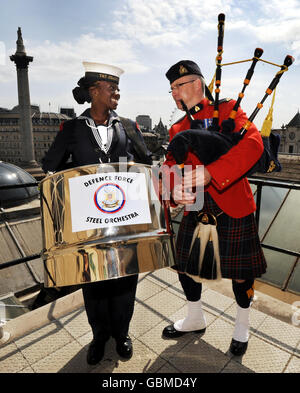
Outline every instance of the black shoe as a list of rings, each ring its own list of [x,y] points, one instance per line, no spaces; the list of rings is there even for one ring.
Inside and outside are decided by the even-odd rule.
[[[90,344],[87,354],[87,363],[90,365],[94,365],[100,362],[102,359],[104,355],[104,352],[106,341],[100,340],[93,340]]]
[[[116,339],[117,344],[116,346],[116,350],[119,355],[124,358],[129,359],[132,357],[133,351],[132,342],[130,337],[128,336],[124,337],[126,338],[120,338]]]
[[[234,339],[232,339],[230,347],[230,351],[233,355],[238,356],[242,356],[246,352],[248,344],[248,342],[241,342]]]
[[[165,337],[170,338],[175,338],[180,337],[187,333],[204,333],[206,329],[207,328],[199,329],[201,330],[187,331],[179,331],[175,329],[174,324],[170,325],[169,325],[163,329],[163,333],[161,334]]]

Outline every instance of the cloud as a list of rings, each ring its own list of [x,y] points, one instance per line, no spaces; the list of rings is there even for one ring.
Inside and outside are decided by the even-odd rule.
[[[186,0],[183,5],[182,0],[165,1],[161,0],[153,0],[150,2],[146,0],[128,0],[121,9],[114,11],[115,21],[112,25],[113,29],[122,36],[132,39],[138,42],[156,47],[163,45],[181,46],[189,42],[192,37],[199,36],[206,34],[208,28],[216,28],[216,16],[221,12],[229,11],[232,1],[215,0],[205,3],[201,3],[197,0]],[[206,29],[201,29],[203,25]]]
[[[55,43],[48,40],[38,45],[34,45],[34,43],[25,40],[25,46],[28,54],[35,57],[31,67],[34,71],[31,76],[32,81],[38,81],[42,80],[53,81],[66,80],[66,72],[69,78],[79,78],[83,71],[82,61],[84,60],[115,64],[125,69],[126,72],[133,73],[142,73],[147,70],[147,66],[141,63],[138,59],[129,40],[121,39],[105,39],[97,37],[94,33],[79,36],[75,41],[63,41]],[[4,77],[6,81],[15,78],[14,72],[6,72]],[[11,49],[9,53],[14,53],[16,49]]]
[[[162,0],[127,0],[121,9],[114,11],[115,20],[112,24],[113,31],[119,36],[153,48],[158,48],[162,46],[182,48],[195,40],[200,41],[208,33],[213,30],[217,33],[217,15],[221,12],[226,14],[225,31],[233,31],[248,35],[252,35],[253,39],[257,39],[263,43],[279,43],[285,46],[299,60],[300,24],[299,26],[300,8],[298,0],[287,0],[283,3],[279,0],[259,0],[255,1],[255,6],[249,2],[213,0],[201,3],[197,0],[185,0],[184,5],[181,0],[166,1]]]
[[[300,5],[298,0],[286,0],[283,5],[282,1],[276,0],[267,1],[263,0],[258,0],[257,5],[259,9],[258,13],[260,16],[254,23],[250,23],[248,26],[249,31],[258,38],[261,42],[273,45],[279,44],[287,49],[287,51],[291,51],[290,55],[295,56],[296,64],[299,64],[300,60],[300,27],[299,23],[300,15]]]

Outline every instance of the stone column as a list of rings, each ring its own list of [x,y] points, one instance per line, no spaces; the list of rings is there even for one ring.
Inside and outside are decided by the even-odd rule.
[[[20,166],[27,168],[38,166],[35,159],[35,155],[33,137],[33,133],[31,115],[30,93],[28,75],[28,63],[33,61],[33,57],[26,55],[20,26],[17,33],[18,37],[16,42],[17,46],[16,53],[10,57],[11,61],[15,62],[17,71],[18,95],[19,103],[20,123],[19,123],[22,146],[22,150],[21,157],[22,161]]]

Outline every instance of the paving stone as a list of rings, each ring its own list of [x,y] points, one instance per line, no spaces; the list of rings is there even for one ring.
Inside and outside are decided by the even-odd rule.
[[[28,367],[27,367],[18,372],[18,373],[22,373],[29,374],[34,373],[34,371],[30,366]]]
[[[178,281],[178,276],[177,272],[170,268],[164,268],[155,271],[151,273],[151,274],[147,276],[147,279],[151,280],[161,286],[165,288],[174,283]]]
[[[286,373],[300,373],[300,358],[293,355],[289,362],[286,369],[283,371]]]
[[[201,339],[192,342],[188,344],[181,350],[175,353],[175,355],[168,360],[170,364],[183,373],[218,373],[223,370],[225,366],[228,362],[228,357],[210,345],[205,342]]]
[[[31,366],[36,373],[80,373],[87,372],[88,368],[89,368],[85,360],[86,358],[86,351],[84,351],[80,344],[74,341],[64,346],[35,363],[31,365]]]
[[[215,348],[226,354],[228,351],[231,341],[234,328],[233,324],[229,323],[223,319],[218,318],[207,328],[205,333],[201,339]]]
[[[76,341],[79,342],[80,345],[83,346],[83,347],[87,345],[91,342],[93,338],[93,334],[91,328],[90,331],[85,334],[84,335],[77,338]]]
[[[63,326],[65,330],[66,330],[75,338],[82,336],[91,330],[91,328],[88,322],[87,316],[84,308],[80,309],[72,312],[65,316],[58,319],[58,320]]]
[[[64,346],[69,343],[73,340],[72,336],[58,323],[53,322],[41,328],[36,330],[29,334],[15,341],[18,348],[21,352],[23,356],[27,359],[30,364],[32,364],[43,358],[49,354]]]
[[[243,365],[237,362],[232,359],[228,363],[221,372],[222,373],[236,373],[234,374],[241,373],[254,373],[254,371],[249,369]]]
[[[153,281],[147,279],[143,279],[145,280],[139,282],[137,288],[136,297],[138,300],[143,301],[149,298],[162,291],[163,288],[159,285]]]
[[[218,315],[222,313],[230,307],[234,302],[234,300],[217,292],[210,289],[208,289],[202,294],[201,298],[203,305],[213,313],[217,314]]]
[[[19,350],[15,343],[11,343],[0,347],[0,373],[13,373],[18,372],[25,368],[29,366],[29,365],[28,361],[27,361]]]
[[[300,328],[288,323],[281,321],[270,316],[268,316],[260,326],[258,331],[262,333],[264,339],[268,340],[270,339],[272,343],[276,344],[283,348],[287,350],[293,351],[294,347],[298,344],[300,336]]]
[[[135,307],[133,317],[130,324],[129,329],[130,334],[132,334],[136,337],[138,337],[144,333],[151,329],[161,321],[162,317],[154,312],[151,308],[146,306],[142,304],[136,304]]]
[[[294,350],[296,355],[299,357],[300,357],[300,339],[299,342],[297,346]]]
[[[154,313],[158,313],[163,317],[167,317],[173,314],[179,309],[186,304],[186,301],[179,297],[170,293],[170,292],[165,290],[154,296],[144,302],[146,306],[150,307],[153,311]]]
[[[167,362],[158,370],[159,373],[163,373],[174,374],[179,373],[181,372]]]
[[[176,339],[165,338],[161,335],[164,328],[167,324],[164,320],[162,322],[146,333],[142,335],[139,339],[141,341],[154,352],[162,358],[167,359],[167,360],[180,350],[191,341],[198,339],[198,335],[192,334],[194,333],[189,333],[180,337]]]
[[[287,364],[291,356],[290,354],[253,335],[249,338],[248,348],[246,352],[241,358],[235,357],[235,360],[239,362],[251,370],[257,373],[281,373],[284,371]]]

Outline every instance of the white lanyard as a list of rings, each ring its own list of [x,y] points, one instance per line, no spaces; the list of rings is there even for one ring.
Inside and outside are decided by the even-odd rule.
[[[98,127],[97,125],[97,130],[98,130],[102,143],[104,150],[107,151],[108,132],[108,127],[107,127],[103,125],[99,125]]]

